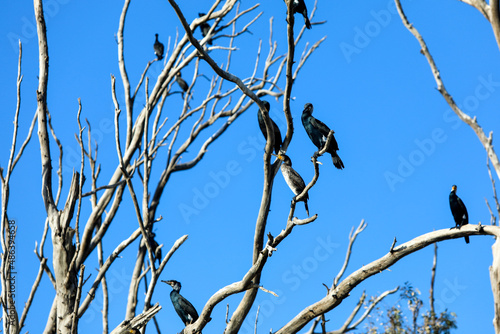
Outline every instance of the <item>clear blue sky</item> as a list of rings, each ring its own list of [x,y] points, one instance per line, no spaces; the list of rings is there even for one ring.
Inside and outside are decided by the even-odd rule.
[[[307,182],[314,175],[310,157],[315,149],[299,122],[304,103],[311,102],[315,107],[315,116],[335,130],[345,170],[335,170],[328,155],[323,157],[319,181],[310,192],[309,211],[320,216],[313,224],[297,228],[268,261],[261,284],[280,295],[279,299],[259,291],[256,305],[260,303],[259,333],[277,330],[302,309],[325,295],[324,283],[330,285],[343,262],[350,229],[365,218],[369,227],[358,237],[346,275],[387,253],[395,236],[400,244],[426,232],[454,226],[447,198],[452,185],[458,184],[458,194],[467,206],[471,223],[489,224],[490,218],[484,198],[492,201],[492,191],[486,168],[486,154],[472,130],[458,121],[436,89],[433,77],[415,39],[403,26],[391,0],[351,2],[321,0],[313,22],[326,20],[326,24],[312,26],[295,53],[300,55],[305,44],[329,36],[304,67],[293,88],[291,105],[296,130],[288,152],[294,167]],[[168,185],[158,212],[164,217],[155,230],[165,252],[182,234],[190,237],[172,258],[161,277],[182,281],[182,292],[200,312],[207,299],[221,287],[241,279],[251,264],[253,233],[262,190],[262,140],[253,106],[215,143],[195,170],[175,174]],[[45,3],[50,61],[48,102],[55,129],[64,146],[65,197],[73,167],[79,169],[79,148],[75,140],[77,99],[82,98],[82,117],[90,120],[102,165],[101,185],[107,181],[117,164],[112,123],[114,112],[110,91],[110,74],[120,77],[115,37],[122,2],[80,2],[68,0],[52,0]],[[449,91],[466,113],[477,116],[485,131],[498,130],[500,94],[499,51],[488,23],[475,9],[455,0],[433,1],[402,1],[409,19],[424,36]],[[469,246],[462,239],[440,242],[435,292],[437,312],[447,309],[458,314],[458,333],[492,333],[493,304],[488,268],[491,263],[492,237],[472,237]],[[0,85],[1,125],[0,166],[7,166],[16,100],[17,40],[23,41],[23,81],[19,136],[23,141],[36,108],[38,49],[32,3],[8,1],[0,15]],[[37,137],[33,139],[13,175],[8,215],[18,223],[18,308],[24,305],[39,266],[33,250],[42,233],[45,215],[40,192],[40,160]],[[182,27],[166,1],[131,2],[125,32],[127,70],[134,88],[147,62],[154,58],[152,47],[155,32],[165,44]],[[335,310],[327,314],[329,330],[338,329],[364,290],[373,296],[408,281],[421,291],[427,306],[433,251],[432,247],[406,258],[388,270],[364,282]],[[251,75],[259,39],[263,40],[263,54],[268,54],[269,17],[274,17],[274,35],[282,54],[285,50],[285,7],[282,1],[264,1],[258,10],[265,12],[248,33],[237,40],[231,71],[242,78]],[[137,241],[109,271],[111,308],[110,329],[122,320],[129,279],[137,246]],[[284,228],[292,194],[279,174],[275,183],[267,231],[276,235]],[[24,332],[38,333],[45,323],[54,293],[48,278],[44,277]],[[138,227],[128,195],[104,245],[108,252]],[[180,332],[182,325],[168,298],[170,287],[159,285],[152,300],[164,306],[158,317],[162,332]],[[221,333],[227,302],[232,314],[241,296],[235,296],[217,306],[204,333]],[[100,294],[79,324],[83,332],[100,332]],[[210,8],[196,0],[178,2],[189,21]],[[284,133],[284,125],[279,119],[282,103],[270,99],[273,116]],[[256,310],[252,310],[240,333],[252,333]],[[169,112],[175,120],[181,97],[174,95],[170,100]],[[156,62],[149,71],[150,80],[155,81],[162,65]],[[226,63],[226,53],[214,50],[211,54],[218,63]],[[89,261],[86,272],[95,278],[97,263]],[[200,70],[210,78],[214,72],[204,64]],[[182,71],[185,77],[191,78],[193,66]],[[396,298],[387,298],[382,305],[393,306]],[[304,218],[303,206],[299,204],[296,214]],[[189,216],[182,212],[187,207],[197,211]],[[250,7],[255,2],[241,1],[242,8]],[[144,96],[140,96],[135,111],[140,110]],[[217,44],[226,45],[227,39],[217,39]],[[303,19],[296,17],[297,30]],[[54,167],[58,152],[53,150]],[[310,11],[314,2],[306,1]],[[45,252],[50,255],[50,241]],[[205,93],[199,92],[197,103]]]

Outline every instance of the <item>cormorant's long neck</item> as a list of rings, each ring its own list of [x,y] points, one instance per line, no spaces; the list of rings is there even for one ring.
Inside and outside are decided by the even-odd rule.
[[[179,290],[174,289],[174,290],[171,291],[170,296],[172,300],[174,300],[178,299],[180,295]]]

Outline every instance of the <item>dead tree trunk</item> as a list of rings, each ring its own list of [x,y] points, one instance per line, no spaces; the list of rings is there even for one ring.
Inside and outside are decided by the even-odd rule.
[[[494,316],[493,323],[495,330],[495,334],[500,334],[500,242],[498,238],[497,239],[493,246],[492,245],[493,259],[492,264],[489,269],[490,271],[490,277],[493,295],[494,301]]]

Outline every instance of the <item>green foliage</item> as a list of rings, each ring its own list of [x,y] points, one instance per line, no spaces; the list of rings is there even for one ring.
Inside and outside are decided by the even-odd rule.
[[[456,314],[447,310],[440,313],[438,317],[429,310],[420,316],[420,311],[424,304],[420,297],[420,292],[416,289],[407,281],[401,291],[400,298],[395,305],[385,309],[377,307],[375,312],[376,316],[371,316],[365,329],[358,333],[369,334],[450,334],[452,329],[456,329]],[[406,302],[407,308],[403,310],[400,304],[402,301]]]

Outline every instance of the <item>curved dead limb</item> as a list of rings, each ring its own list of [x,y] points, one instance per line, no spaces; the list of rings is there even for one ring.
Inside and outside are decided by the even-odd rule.
[[[118,45],[118,58],[119,66],[125,93],[126,114],[127,118],[126,137],[126,143],[125,147],[129,146],[131,140],[132,130],[132,126],[133,100],[131,94],[131,88],[130,83],[126,69],[124,55],[124,40],[123,36],[124,32],[126,15],[130,4],[130,0],[125,0],[119,22],[119,26],[118,31],[116,36]]]
[[[498,47],[500,48],[500,10],[499,5],[500,7],[500,1],[498,0],[490,0],[489,6],[490,11],[489,12],[490,21]]]
[[[338,283],[342,277],[345,272],[346,269],[349,262],[352,250],[352,247],[357,237],[367,226],[364,219],[362,219],[359,225],[356,230],[355,232],[354,230],[354,226],[351,230],[349,237],[349,243],[347,249],[345,260],[343,265],[339,272],[335,278],[333,284],[330,288],[330,290],[335,289]]]
[[[401,6],[400,0],[395,0],[398,12],[405,27],[412,33],[419,43],[421,47],[421,51],[424,55],[428,62],[437,85],[438,90],[451,108],[463,122],[470,126],[477,136],[487,153],[489,158],[491,161],[498,177],[500,178],[500,161],[494,150],[492,132],[487,137],[480,125],[478,123],[476,117],[471,117],[465,113],[458,107],[453,98],[448,92],[444,85],[437,67],[423,38],[416,28],[408,20]],[[491,8],[496,8],[496,12],[498,12],[498,0],[491,1]],[[499,44],[500,46],[500,29],[499,31]],[[496,7],[493,7],[493,3],[496,3]]]
[[[469,225],[463,226],[460,230],[454,229],[444,229],[431,232],[417,237],[395,248],[392,253],[388,253],[384,256],[366,265],[354,272],[346,278],[335,288],[330,291],[327,296],[315,303],[304,308],[300,313],[284,326],[275,333],[278,334],[287,334],[296,333],[316,317],[333,309],[339,305],[349,294],[356,286],[368,278],[379,273],[388,268],[406,256],[435,243],[446,240],[460,238],[469,235],[490,235],[498,238],[500,235],[500,228],[496,226]]]
[[[490,16],[490,6],[484,1],[486,0],[458,0],[474,7],[489,21],[491,21]]]

